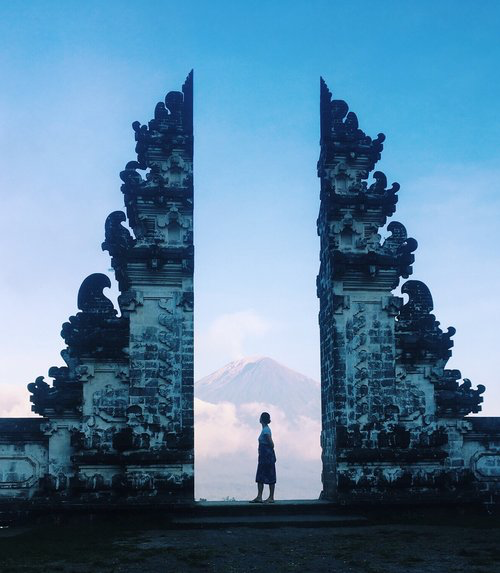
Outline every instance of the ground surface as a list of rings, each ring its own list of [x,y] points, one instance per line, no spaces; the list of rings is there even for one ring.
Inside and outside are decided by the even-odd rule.
[[[433,573],[500,573],[500,519],[481,515],[467,515],[443,513],[416,516],[410,513],[403,516],[372,516],[372,525],[332,527],[275,527],[268,529],[243,527],[196,530],[171,530],[164,527],[158,518],[99,519],[92,522],[70,521],[0,529],[0,572],[5,573],[37,573],[41,572],[92,573],[175,573],[207,571],[220,573],[239,572],[279,573],[283,572],[388,573],[412,572]]]

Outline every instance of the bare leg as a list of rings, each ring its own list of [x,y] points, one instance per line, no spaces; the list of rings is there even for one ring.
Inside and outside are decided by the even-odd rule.
[[[269,496],[265,501],[269,502],[273,502],[274,500],[274,498],[275,484],[269,484]]]
[[[260,482],[257,483],[258,488],[258,492],[257,497],[253,500],[251,501],[256,502],[262,502],[262,496],[264,484]]]

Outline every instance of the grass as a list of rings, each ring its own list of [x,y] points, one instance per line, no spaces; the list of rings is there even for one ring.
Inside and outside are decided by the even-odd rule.
[[[2,573],[7,572],[10,568],[18,572],[23,572],[39,571],[42,566],[50,564],[50,571],[66,571],[65,563],[99,566],[106,566],[115,561],[120,561],[123,556],[122,552],[128,548],[122,546],[118,547],[113,544],[117,536],[126,537],[133,534],[132,530],[125,525],[113,522],[96,525],[92,524],[78,524],[57,526],[53,524],[35,528],[31,530],[12,537],[6,537],[0,538],[0,561]],[[131,545],[128,551],[136,551]]]
[[[279,528],[267,530],[236,528],[232,531],[216,530],[169,530],[160,522],[153,523],[145,518],[116,519],[37,526],[11,537],[0,536],[0,573],[40,573],[45,571],[68,573],[120,573],[124,572],[153,573],[169,570],[187,572],[205,571],[223,573],[262,571],[287,571],[355,573],[398,573],[402,571],[434,573],[500,573],[500,548],[497,541],[500,537],[500,520],[486,520],[440,516],[426,524],[422,519],[378,524],[371,526],[335,528]]]

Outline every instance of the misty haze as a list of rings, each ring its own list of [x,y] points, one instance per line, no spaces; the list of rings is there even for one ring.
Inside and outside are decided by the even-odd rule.
[[[198,499],[218,500],[227,498],[250,499],[255,495],[255,474],[257,463],[257,439],[260,432],[259,416],[262,411],[268,411],[272,417],[271,427],[276,448],[277,464],[276,499],[316,499],[321,491],[320,410],[320,386],[318,382],[290,369],[267,357],[248,357],[231,363],[195,383],[195,494]]]

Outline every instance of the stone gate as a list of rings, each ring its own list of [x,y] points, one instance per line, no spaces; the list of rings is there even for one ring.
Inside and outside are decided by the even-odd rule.
[[[78,313],[61,327],[66,347],[61,353],[66,366],[49,368],[50,385],[42,375],[28,385],[36,418],[0,419],[0,501],[9,504],[17,500],[116,503],[194,500],[193,355],[193,75],[191,71],[180,91],[169,92],[146,126],[134,121],[137,160],[130,161],[120,175],[126,211],[113,211],[106,220],[103,249],[109,252],[120,292],[118,311],[102,291],[112,285],[106,274],[92,274],[83,281],[78,294]],[[434,315],[430,290],[420,281],[408,280],[400,287],[408,302],[393,294],[402,279],[410,278],[417,243],[400,223],[392,220],[387,227],[389,237],[382,241],[380,231],[396,210],[398,183],[388,186],[385,174],[373,170],[383,149],[384,135],[372,139],[359,128],[357,117],[342,100],[334,100],[322,79],[321,84],[321,152],[317,170],[321,183],[318,231],[320,238],[320,268],[317,284],[320,307],[322,405],[323,497],[343,503],[497,501],[500,489],[500,418],[467,417],[480,411],[484,386],[474,387],[458,370],[445,369],[451,355],[453,327],[444,333]]]
[[[432,296],[426,285],[419,280],[406,280],[400,290],[409,297],[406,303],[392,292],[412,274],[417,241],[409,237],[403,224],[393,220],[387,226],[388,237],[383,241],[380,232],[397,208],[399,183],[388,185],[385,174],[374,169],[383,149],[384,134],[372,139],[359,128],[358,120],[345,101],[333,99],[325,82],[321,80],[320,106],[321,134],[318,174],[321,181],[318,233],[320,237],[320,268],[317,283],[321,348],[323,497],[344,502],[396,502],[451,501],[498,498],[500,481],[500,418],[466,417],[480,411],[484,386],[474,387],[458,370],[445,369],[451,355],[453,326],[444,332],[433,314]]]
[[[193,75],[191,71],[180,91],[169,92],[156,106],[153,119],[146,126],[134,121],[137,159],[129,162],[120,174],[126,212],[116,211],[107,216],[102,249],[108,251],[120,291],[119,299],[120,315],[102,291],[112,284],[105,274],[92,274],[84,280],[78,294],[78,313],[62,326],[61,334],[67,345],[61,354],[67,366],[50,368],[48,373],[53,382],[49,385],[42,376],[28,386],[34,411],[42,417],[38,419],[0,419],[0,496],[28,498],[86,498],[104,501],[118,497],[150,497],[192,501],[194,494],[193,362]]]

